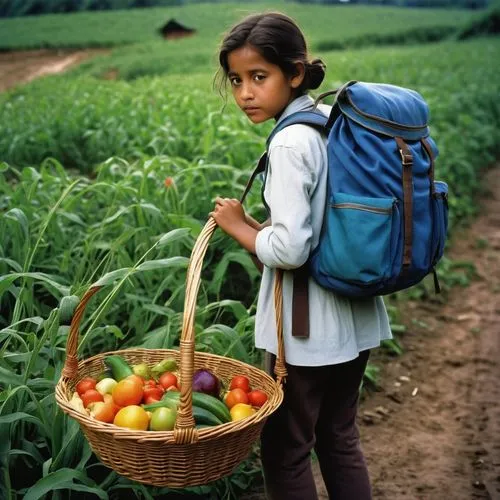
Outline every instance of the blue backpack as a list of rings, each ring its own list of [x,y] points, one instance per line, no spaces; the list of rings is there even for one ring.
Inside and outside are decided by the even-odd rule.
[[[447,183],[434,180],[434,160],[438,153],[435,143],[429,136],[428,122],[428,106],[420,95],[415,91],[391,85],[351,81],[334,91],[326,92],[318,97],[316,104],[328,95],[334,94],[335,98],[329,118],[315,111],[294,113],[276,126],[268,140],[268,145],[276,133],[288,126],[299,123],[314,126],[327,134],[328,176],[328,195],[322,232],[318,246],[313,251],[307,264],[307,272],[321,285],[347,297],[365,297],[392,293],[415,285],[432,271],[437,293],[439,289],[435,267],[444,252],[448,221]],[[265,167],[265,156],[260,168]]]

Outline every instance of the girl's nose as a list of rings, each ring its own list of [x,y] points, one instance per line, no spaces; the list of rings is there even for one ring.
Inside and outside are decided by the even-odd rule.
[[[241,98],[245,100],[252,99],[253,97],[253,91],[250,83],[245,83],[244,81],[241,86]]]

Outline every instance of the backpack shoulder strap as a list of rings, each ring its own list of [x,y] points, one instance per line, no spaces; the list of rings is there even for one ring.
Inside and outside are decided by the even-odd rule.
[[[309,111],[304,111],[300,112],[294,113],[287,117],[274,128],[266,142],[266,149],[268,149],[270,143],[275,134],[287,127],[294,124],[304,124],[312,126],[323,132],[327,130],[326,125],[328,121],[328,117],[319,112]],[[265,171],[267,164],[267,150],[260,158],[257,165],[248,182],[240,199],[241,203],[243,203],[257,175]]]
[[[292,324],[292,336],[299,337],[305,338],[309,337],[309,312],[308,289],[308,267],[307,264],[298,269],[294,270],[293,301]],[[321,113],[312,111],[305,111],[295,113],[287,117],[275,127],[266,142],[266,149],[268,149],[271,141],[275,134],[287,127],[294,124],[304,124],[312,126],[323,132],[328,132],[327,123],[329,118]],[[245,188],[242,196],[239,200],[243,203],[256,177],[259,173],[264,172],[267,166],[267,150],[261,157]]]
[[[292,337],[309,338],[309,310],[308,287],[308,280],[309,276],[308,263],[293,271],[293,294],[292,317]],[[296,124],[303,124],[311,126],[317,129],[321,132],[327,133],[328,129],[327,125],[329,118],[321,113],[316,111],[303,111],[289,115],[274,128],[266,143],[267,150],[273,138],[278,132],[291,125]]]
[[[276,126],[272,131],[266,142],[266,147],[268,148],[272,140],[277,133],[289,126],[295,124],[303,124],[312,126],[323,132],[327,130],[326,127],[328,121],[328,117],[319,112],[311,111],[299,111],[288,116],[279,123]]]

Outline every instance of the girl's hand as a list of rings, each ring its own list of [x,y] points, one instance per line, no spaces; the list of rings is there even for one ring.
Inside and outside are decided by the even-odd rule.
[[[247,225],[246,221],[245,212],[239,200],[235,199],[223,198],[217,197],[214,211],[209,213],[214,219],[220,228],[225,232],[231,236],[236,231],[243,225]]]

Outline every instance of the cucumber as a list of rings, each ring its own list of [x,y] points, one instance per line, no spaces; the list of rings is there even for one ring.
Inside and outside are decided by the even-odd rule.
[[[104,358],[104,363],[106,367],[110,369],[115,380],[119,381],[134,373],[130,366],[122,356],[118,355],[109,355]]]
[[[231,418],[229,410],[223,402],[212,396],[204,393],[197,392],[193,392],[192,395],[193,406],[203,408],[209,411],[223,423],[230,422]],[[162,399],[170,399],[176,401],[176,404],[179,401],[180,393],[175,391],[167,391],[164,395]]]
[[[193,416],[197,425],[205,425],[212,426],[221,425],[223,422],[219,419],[211,412],[203,408],[197,406],[193,406]]]

